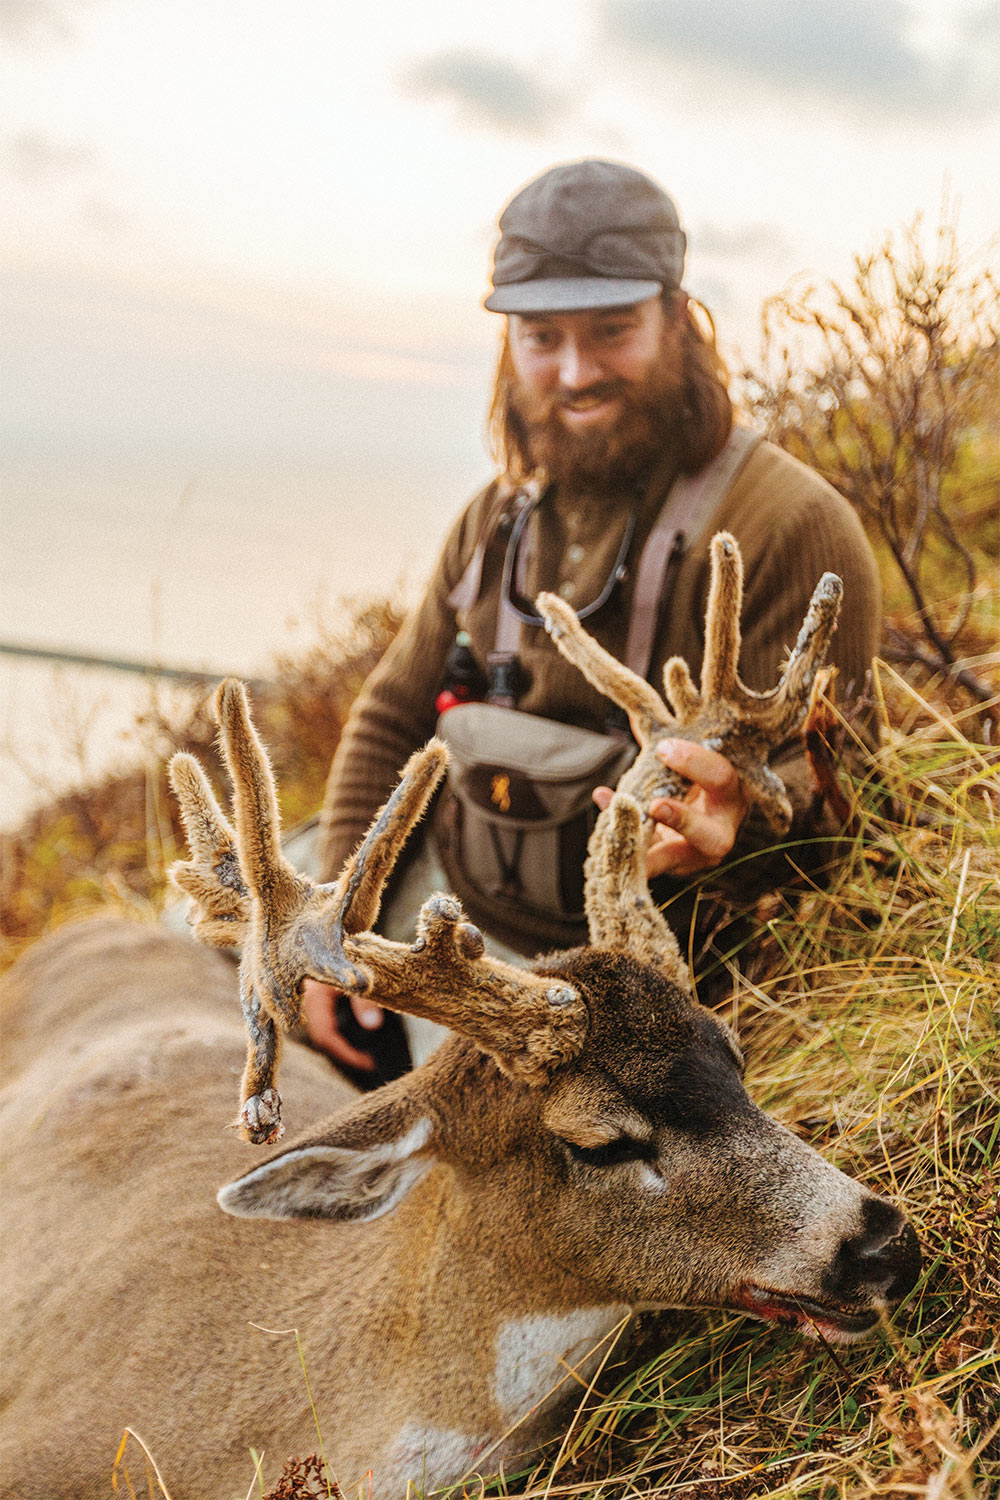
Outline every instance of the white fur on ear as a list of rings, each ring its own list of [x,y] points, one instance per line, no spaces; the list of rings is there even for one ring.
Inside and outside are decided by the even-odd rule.
[[[374,1219],[392,1210],[435,1163],[433,1153],[422,1154],[431,1136],[431,1121],[423,1116],[402,1136],[359,1148],[320,1144],[292,1149],[220,1189],[216,1200],[225,1212],[237,1217],[262,1217],[272,1219],[325,1218],[342,1222],[359,1222]]]

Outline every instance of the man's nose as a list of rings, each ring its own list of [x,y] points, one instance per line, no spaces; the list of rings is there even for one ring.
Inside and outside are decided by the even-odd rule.
[[[561,386],[566,390],[577,391],[585,389],[601,379],[601,369],[600,364],[586,344],[573,338],[567,338],[560,351],[559,377]]]

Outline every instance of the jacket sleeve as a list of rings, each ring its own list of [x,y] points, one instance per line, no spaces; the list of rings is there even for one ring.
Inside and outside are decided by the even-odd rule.
[[[394,787],[403,766],[410,755],[433,735],[436,719],[435,700],[441,685],[447,655],[456,635],[456,617],[447,600],[474,548],[477,528],[495,487],[491,485],[474,500],[452,527],[420,604],[410,615],[355,700],[329,772],[320,820],[318,877],[325,881],[334,879]]]

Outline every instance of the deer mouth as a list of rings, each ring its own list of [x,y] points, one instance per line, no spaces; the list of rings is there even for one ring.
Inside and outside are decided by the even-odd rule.
[[[879,1311],[869,1306],[821,1301],[807,1296],[779,1292],[747,1282],[737,1291],[732,1305],[756,1318],[797,1328],[808,1336],[825,1339],[829,1342],[848,1343],[863,1337],[879,1320]]]

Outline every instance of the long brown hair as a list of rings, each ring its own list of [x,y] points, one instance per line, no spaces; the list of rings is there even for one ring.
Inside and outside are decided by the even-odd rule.
[[[695,473],[720,452],[730,434],[734,412],[728,388],[729,373],[717,347],[715,325],[710,313],[703,305],[689,298],[686,305],[682,338],[682,380],[679,411],[671,411],[667,430],[677,435],[680,472]],[[488,414],[488,433],[491,450],[501,472],[518,485],[530,477],[533,469],[526,426],[511,397],[516,381],[507,330],[505,326]],[[675,292],[664,292],[663,301],[668,316],[673,315]]]

